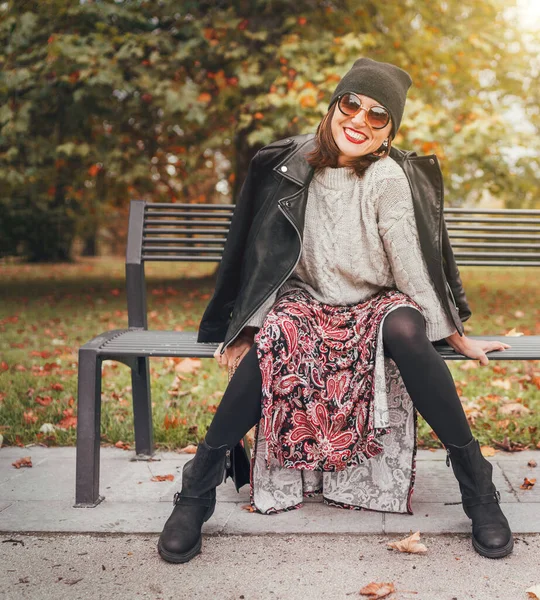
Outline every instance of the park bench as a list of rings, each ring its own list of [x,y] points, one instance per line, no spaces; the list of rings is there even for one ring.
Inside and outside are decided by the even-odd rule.
[[[126,278],[128,317],[128,329],[107,331],[99,335],[81,347],[79,353],[76,482],[76,507],[95,507],[102,499],[99,493],[101,386],[101,367],[104,360],[118,361],[131,368],[136,456],[140,459],[147,459],[153,455],[153,442],[149,366],[149,357],[189,357],[212,358],[219,343],[197,343],[197,332],[149,331],[147,327],[147,309],[144,264],[150,261],[207,261],[219,262],[234,208],[232,204],[169,204],[132,201],[130,207],[126,261]],[[456,208],[445,210],[445,218],[458,265],[540,266],[540,210],[485,210]],[[510,360],[540,360],[540,336],[511,337],[511,349],[491,358]],[[456,352],[446,344],[442,343],[435,346],[444,360],[463,360],[468,358]],[[508,341],[506,336],[481,336],[476,339]]]

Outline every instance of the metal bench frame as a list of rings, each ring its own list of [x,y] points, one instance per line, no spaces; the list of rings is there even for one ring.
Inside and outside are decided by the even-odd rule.
[[[197,343],[197,332],[148,331],[144,263],[150,261],[219,261],[231,218],[233,205],[208,205],[147,203],[143,201],[132,201],[130,207],[126,263],[126,275],[128,318],[128,329],[106,331],[79,348],[77,445],[76,456],[76,490],[75,507],[94,507],[104,499],[99,492],[101,404],[101,373],[103,360],[113,360],[128,365],[131,370],[136,459],[147,460],[154,454],[153,440],[149,364],[149,357],[189,357],[212,358],[218,343]],[[540,336],[505,337],[501,336],[469,336],[473,339],[501,340],[511,343],[512,348],[499,354],[490,352],[490,358],[500,360],[540,360]],[[478,260],[456,252],[457,264],[488,264],[540,266],[540,251],[530,252],[520,260],[515,260],[519,253],[486,257],[485,251]],[[530,249],[532,228],[540,239],[540,218],[523,230],[524,212],[512,210],[503,213],[511,215],[520,214],[513,224],[518,225],[520,232],[510,234],[507,227],[504,237],[526,235]],[[457,353],[447,344],[442,343],[434,346],[445,360],[467,360],[465,356]],[[450,216],[447,220],[451,241],[455,244],[457,223]],[[448,214],[462,215],[480,212],[467,209],[449,209]],[[493,234],[483,226],[484,236]],[[503,211],[497,210],[488,213],[500,215]],[[491,224],[491,231],[501,226]],[[476,237],[480,232],[473,225],[474,230]],[[540,211],[525,211],[537,215]]]

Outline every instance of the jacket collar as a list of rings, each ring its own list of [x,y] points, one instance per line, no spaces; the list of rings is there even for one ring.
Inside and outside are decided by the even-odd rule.
[[[305,136],[298,136],[306,139],[300,140],[295,149],[290,153],[285,153],[285,157],[272,168],[274,172],[290,181],[303,187],[309,184],[314,173],[314,168],[307,161],[306,156],[316,148],[316,135],[312,133]],[[404,151],[393,146],[390,151],[390,156],[404,169],[404,162],[412,157],[420,160],[430,158],[427,156],[417,156],[417,153],[413,151]]]

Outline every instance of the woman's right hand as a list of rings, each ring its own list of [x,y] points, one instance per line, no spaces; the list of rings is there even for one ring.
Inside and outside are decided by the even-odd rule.
[[[255,341],[247,337],[239,337],[231,344],[226,348],[223,354],[220,353],[223,346],[221,342],[214,355],[220,366],[225,366],[229,369],[236,369],[239,363],[251,348],[254,342]]]

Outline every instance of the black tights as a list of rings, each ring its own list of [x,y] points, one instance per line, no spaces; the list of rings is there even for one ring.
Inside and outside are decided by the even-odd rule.
[[[414,308],[400,307],[388,314],[383,323],[383,338],[385,355],[393,359],[397,366],[414,406],[431,427],[444,445],[451,444],[462,446],[471,441],[472,435],[451,374],[445,362],[426,336],[424,316]],[[215,447],[225,444],[233,447],[261,418],[261,393],[262,383],[255,343],[241,361],[226,390],[207,433],[206,440],[210,446]]]

